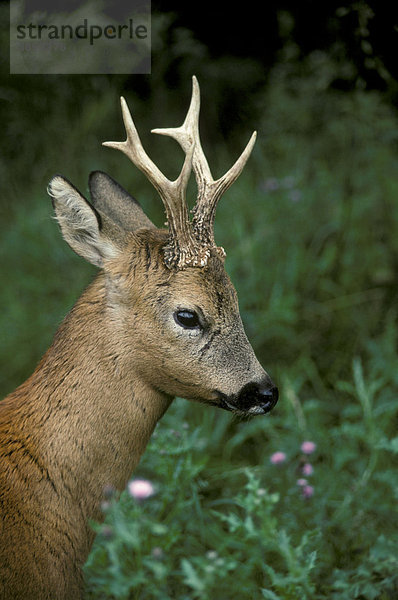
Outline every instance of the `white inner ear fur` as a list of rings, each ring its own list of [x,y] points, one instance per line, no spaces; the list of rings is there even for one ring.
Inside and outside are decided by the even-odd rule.
[[[81,194],[62,177],[56,176],[51,181],[48,187],[48,193],[54,200],[55,216],[58,222],[65,240],[75,252],[96,266],[103,267],[103,259],[115,258],[120,252],[113,242],[100,232],[96,214]]]
[[[49,194],[53,197],[56,203],[56,217],[62,229],[64,224],[70,229],[79,232],[94,239],[98,237],[99,231],[97,219],[94,213],[82,196],[71,186],[66,181],[59,177],[55,177],[50,183],[48,187]]]

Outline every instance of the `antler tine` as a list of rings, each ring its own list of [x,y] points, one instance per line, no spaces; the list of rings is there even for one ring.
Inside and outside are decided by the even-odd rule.
[[[179,177],[174,181],[170,181],[160,170],[145,152],[125,99],[121,96],[121,109],[127,137],[125,142],[103,142],[104,146],[120,150],[143,172],[158,192],[164,204],[170,233],[170,243],[165,249],[165,259],[167,266],[181,268],[187,264],[194,263],[198,260],[198,244],[192,234],[185,197],[186,190],[192,167],[193,156],[195,149],[195,143],[190,144],[185,151],[186,156]]]
[[[199,126],[200,94],[199,83],[194,75],[192,81],[192,95],[189,109],[183,125],[177,128],[155,129],[151,132],[172,137],[179,143],[186,153],[193,144],[195,148],[192,163],[198,188],[197,202],[193,210],[193,229],[199,240],[211,246],[215,246],[213,229],[216,207],[219,199],[224,192],[231,186],[241,173],[252,151],[256,138],[256,132],[253,133],[245,149],[231,168],[221,177],[217,180],[213,179],[208,163],[200,143]]]
[[[198,187],[198,197],[204,194],[206,186],[214,182],[208,163],[201,146],[199,131],[200,93],[199,85],[195,76],[192,77],[192,93],[190,105],[184,122],[182,126],[175,128],[163,128],[153,129],[151,133],[155,133],[174,138],[180,145],[185,153],[195,144],[195,149],[193,161],[193,167]]]

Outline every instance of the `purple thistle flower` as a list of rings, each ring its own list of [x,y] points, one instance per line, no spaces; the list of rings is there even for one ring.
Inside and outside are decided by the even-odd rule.
[[[310,485],[307,485],[302,488],[302,494],[304,498],[309,498],[313,496],[314,492],[314,487]]]
[[[314,471],[313,467],[311,463],[305,463],[302,468],[302,471],[303,475],[308,476],[312,475]]]
[[[103,525],[101,531],[102,536],[106,539],[112,539],[114,532],[112,527],[108,525]]]
[[[303,478],[301,478],[296,481],[298,482],[296,482],[298,486],[302,487],[306,486],[308,482],[307,483],[307,479]]]
[[[310,441],[304,441],[301,446],[301,451],[305,454],[309,455],[313,453],[314,452],[316,448],[316,444],[314,442]]]
[[[273,191],[278,190],[280,186],[279,181],[275,178],[272,177],[267,179],[263,182],[261,188],[262,186],[263,191]]]
[[[155,489],[153,485],[150,481],[142,479],[136,479],[129,482],[127,487],[130,494],[134,499],[139,500],[144,500],[150,497],[155,494]]]
[[[164,554],[162,548],[158,547],[154,547],[151,553],[152,557],[159,560],[159,559],[163,558]]]
[[[285,462],[286,460],[286,455],[285,453],[281,451],[277,451],[271,455],[270,460],[271,463],[276,465],[277,464],[281,464]]]

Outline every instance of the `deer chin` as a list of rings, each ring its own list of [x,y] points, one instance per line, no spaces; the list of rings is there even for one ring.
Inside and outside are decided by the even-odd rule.
[[[278,389],[268,379],[264,382],[256,383],[255,381],[245,385],[237,395],[227,395],[217,390],[216,393],[218,399],[217,406],[226,410],[242,416],[263,415],[271,411],[275,406],[279,398]]]

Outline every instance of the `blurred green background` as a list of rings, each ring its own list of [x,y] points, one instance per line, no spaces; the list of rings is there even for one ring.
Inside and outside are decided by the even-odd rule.
[[[176,504],[202,516],[201,525],[187,530],[183,516],[173,515],[185,535],[167,543],[172,558],[162,572],[142,561],[130,568],[169,583],[149,589],[131,578],[122,590],[102,581],[98,573],[106,571],[109,540],[100,540],[90,575],[94,597],[158,598],[396,598],[398,594],[397,471],[397,394],[398,150],[397,82],[388,54],[375,51],[383,35],[371,36],[376,17],[368,3],[359,2],[317,14],[328,36],[306,39],[296,6],[272,3],[267,31],[272,30],[272,43],[259,50],[260,25],[255,30],[257,43],[232,52],[189,28],[178,11],[171,13],[160,3],[153,5],[151,76],[3,76],[0,91],[3,131],[1,138],[1,237],[0,390],[5,396],[29,375],[48,346],[59,323],[96,272],[62,242],[45,188],[51,176],[59,171],[86,194],[88,173],[99,168],[110,174],[141,202],[150,218],[160,226],[163,222],[162,204],[142,175],[120,154],[100,146],[102,141],[124,138],[118,96],[125,95],[147,150],[170,178],[178,173],[183,157],[175,142],[149,135],[150,128],[180,125],[189,104],[192,74],[196,74],[202,89],[201,138],[214,175],[225,173],[256,128],[259,134],[255,150],[242,176],[220,202],[216,222],[216,239],[227,251],[226,267],[237,289],[246,330],[260,360],[280,388],[281,400],[270,417],[240,423],[224,413],[178,400],[166,416],[160,435],[167,436],[184,422],[194,434],[191,445],[172,452],[185,460],[179,478],[155,444],[140,468],[145,476],[186,491]],[[220,570],[219,580],[204,577],[206,565],[185,557],[213,551],[202,532],[216,527],[209,513],[223,497],[242,507],[238,496],[246,482],[242,468],[252,468],[264,487],[279,497],[270,501],[276,522],[263,538],[285,532],[276,550],[241,535],[241,543],[226,547],[221,535],[234,536],[219,524],[217,553],[227,552],[231,563]],[[300,443],[307,438],[317,443],[311,508],[300,498],[295,481],[301,473]],[[160,542],[151,528],[156,519],[163,520],[167,505],[154,505],[151,523],[141,532],[149,555]],[[290,460],[283,477],[268,460],[274,451],[284,451]],[[7,67],[7,31],[2,31],[3,67]],[[304,535],[313,561],[305,564]],[[126,508],[126,528],[134,512],[143,508]],[[191,496],[196,481],[196,508],[187,502]],[[236,583],[236,592],[224,587],[231,576]],[[118,560],[123,565],[124,539]],[[261,560],[272,570],[260,570]],[[271,512],[264,508],[264,523]],[[302,3],[308,11],[314,3]]]

